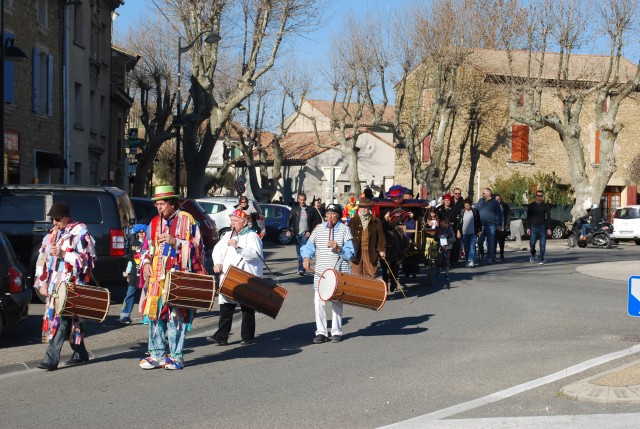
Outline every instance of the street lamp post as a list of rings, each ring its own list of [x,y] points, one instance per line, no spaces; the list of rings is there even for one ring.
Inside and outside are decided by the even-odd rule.
[[[178,196],[180,193],[180,157],[181,135],[182,120],[181,113],[181,55],[191,50],[200,37],[207,33],[204,42],[210,44],[216,43],[222,39],[218,34],[213,32],[203,31],[195,37],[193,41],[184,47],[181,45],[182,37],[179,37],[178,46],[178,79],[177,83],[176,116],[173,123],[176,129],[176,149],[175,172],[175,192]]]
[[[2,42],[2,49],[0,49],[0,131],[1,135],[0,148],[0,184],[5,184],[7,167],[5,164],[5,144],[4,121],[4,115],[5,95],[4,91],[5,77],[4,73],[5,61],[22,62],[28,59],[27,55],[19,48],[14,45],[14,38],[8,38],[5,41],[4,26],[4,0],[0,0],[0,35]]]
[[[413,154],[410,154],[410,160],[409,158],[411,173],[411,192],[412,198],[415,198],[414,191],[414,170],[415,160]]]

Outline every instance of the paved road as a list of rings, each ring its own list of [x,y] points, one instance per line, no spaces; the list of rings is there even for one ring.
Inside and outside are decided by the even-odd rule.
[[[563,386],[637,360],[638,322],[626,315],[626,269],[633,267],[640,255],[640,246],[620,246],[610,250],[566,248],[562,242],[551,242],[546,266],[530,265],[526,252],[508,251],[506,263],[454,270],[450,289],[424,283],[409,283],[407,300],[395,294],[379,312],[345,306],[345,341],[339,344],[310,345],[314,332],[310,277],[300,278],[294,274],[293,247],[269,247],[266,260],[290,292],[277,320],[264,317],[259,320],[257,344],[241,347],[236,324],[230,347],[211,346],[203,339],[214,327],[217,311],[203,315],[187,343],[187,367],[182,372],[142,371],[135,367],[145,335],[143,325],[118,328],[110,321],[86,341],[96,358],[88,365],[51,372],[37,370],[11,371],[0,377],[0,385],[13,394],[5,396],[0,418],[9,427],[49,426],[54,427],[157,427],[165,418],[187,427],[305,427],[370,428],[390,425],[408,427],[593,427],[605,420],[612,427],[635,427],[637,407],[589,403],[571,400],[559,393]],[[20,345],[12,342],[2,350],[3,362],[25,362],[42,357],[43,344]],[[72,404],[41,391],[48,386],[56,386]],[[586,273],[576,268],[604,263],[600,271]],[[604,262],[626,261],[615,269]],[[34,402],[48,413],[34,413]]]

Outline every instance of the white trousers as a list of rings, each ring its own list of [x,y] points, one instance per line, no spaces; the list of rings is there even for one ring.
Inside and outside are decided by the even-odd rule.
[[[318,294],[318,291],[314,289],[314,302],[316,325],[316,335],[322,334],[328,337],[327,320],[325,308],[325,301],[321,300]],[[342,302],[330,301],[332,308],[332,324],[331,335],[338,335],[342,336],[342,324],[343,304]]]

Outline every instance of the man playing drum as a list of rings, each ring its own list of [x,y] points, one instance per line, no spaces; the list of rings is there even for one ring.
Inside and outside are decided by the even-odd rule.
[[[233,266],[259,277],[263,275],[263,258],[262,242],[258,235],[248,225],[249,218],[246,212],[237,209],[230,215],[232,230],[224,234],[213,250],[212,256],[215,273],[220,273],[220,285],[222,282],[229,267]],[[232,323],[232,319],[237,303],[219,294],[220,314],[218,329],[214,335],[206,338],[209,342],[213,342],[219,345],[227,345]],[[241,332],[242,345],[253,343],[255,335],[255,311],[247,306],[241,304],[242,315]]]
[[[89,280],[96,256],[95,251],[95,241],[89,233],[85,224],[74,221],[71,217],[69,206],[61,201],[52,205],[47,215],[52,219],[53,227],[44,238],[40,250],[36,266],[34,287],[38,289],[41,295],[47,297],[43,327],[43,336],[46,335],[49,342],[44,360],[37,366],[42,369],[55,370],[59,363],[61,350],[65,339],[69,338],[73,354],[71,360],[67,361],[66,365],[85,363],[90,359],[84,343],[84,334],[82,325],[78,317],[61,317],[56,313],[55,298],[56,292],[61,283],[86,284]]]
[[[306,270],[310,270],[310,259],[316,256],[316,262],[314,276],[314,302],[316,325],[316,336],[313,341],[314,345],[328,341],[328,335],[325,302],[321,300],[318,294],[318,286],[323,272],[328,269],[332,269],[351,274],[350,260],[355,254],[351,232],[347,226],[340,221],[342,210],[340,204],[327,204],[325,211],[327,221],[316,227],[313,231],[307,242],[300,250],[303,260],[303,265]],[[342,321],[343,303],[338,301],[332,301],[332,334],[331,341],[336,343],[342,341]]]
[[[162,302],[162,295],[165,279],[170,270],[197,273],[204,273],[202,254],[203,244],[198,224],[190,214],[179,209],[179,199],[171,185],[161,185],[155,187],[153,200],[159,214],[152,219],[149,228],[149,251],[143,256],[141,271],[147,284],[147,291],[143,307],[143,315],[149,319],[149,342],[148,346],[149,356],[140,360],[139,366],[143,369],[152,369],[160,367],[171,370],[182,369],[184,365],[182,352],[187,330],[194,316],[194,310],[167,305]],[[165,334],[168,339],[168,350]]]
[[[371,205],[369,199],[361,198],[358,203],[358,210],[357,215],[351,218],[348,225],[353,237],[354,247],[356,251],[356,255],[354,259],[351,263],[351,269],[354,274],[375,278],[376,277],[378,257],[385,258],[385,253],[386,243],[381,220],[371,214]]]

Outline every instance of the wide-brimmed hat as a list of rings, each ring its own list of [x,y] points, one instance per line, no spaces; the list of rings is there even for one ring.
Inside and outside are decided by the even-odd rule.
[[[56,202],[51,206],[47,215],[52,218],[56,218],[71,217],[69,206],[65,203],[61,202]]]
[[[363,208],[370,208],[371,206],[370,200],[366,198],[360,198],[357,203],[358,207]]]
[[[237,209],[232,212],[231,212],[229,216],[232,217],[234,216],[240,218],[244,220],[247,220],[248,216],[247,213],[240,209]]]
[[[171,185],[159,185],[154,188],[154,193],[151,201],[167,200],[173,198],[177,198],[180,196],[175,193],[174,187]]]
[[[410,193],[409,189],[401,185],[393,185],[386,194],[387,197],[392,198],[404,196],[405,194]]]
[[[339,214],[337,215],[342,215],[342,208],[340,204],[336,204],[332,203],[330,204],[328,204],[325,208],[325,213],[332,212]]]

